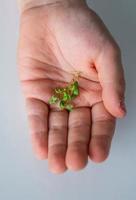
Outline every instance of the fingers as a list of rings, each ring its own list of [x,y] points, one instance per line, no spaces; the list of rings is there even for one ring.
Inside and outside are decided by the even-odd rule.
[[[69,123],[68,142],[68,147],[66,157],[66,163],[68,168],[72,170],[78,170],[84,168],[87,163],[88,159],[88,145],[90,137],[90,136],[91,116],[89,108],[75,108],[69,115]]]
[[[102,88],[102,97],[106,108],[113,116],[118,117],[122,117],[126,114],[125,103],[124,105],[125,88],[125,84],[123,70],[121,61],[121,57],[119,48],[115,46],[110,47],[112,46],[105,45],[106,47],[101,53],[99,57],[96,61],[96,67],[98,71],[98,74],[99,78]]]
[[[50,112],[49,119],[49,145],[48,158],[49,168],[52,172],[57,173],[61,173],[65,171],[66,169],[65,159],[67,144],[67,131],[68,117],[68,113],[66,110],[62,111],[55,111],[51,110]]]
[[[107,157],[109,153],[111,142],[113,135],[115,127],[115,118],[110,115],[106,110],[103,104],[104,103],[100,103],[95,105],[92,107],[92,134],[90,143],[89,148],[89,155],[91,159],[95,162],[100,162],[104,161]]]
[[[26,104],[28,113],[28,117],[30,128],[31,137],[32,141],[33,148],[37,157],[40,159],[45,159],[47,158],[48,150],[48,113],[48,106],[43,102],[37,99],[27,98],[26,100]]]

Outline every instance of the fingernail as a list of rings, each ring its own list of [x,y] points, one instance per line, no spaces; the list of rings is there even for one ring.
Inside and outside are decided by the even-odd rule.
[[[126,113],[127,112],[125,102],[123,101],[120,102],[120,107],[122,111]]]

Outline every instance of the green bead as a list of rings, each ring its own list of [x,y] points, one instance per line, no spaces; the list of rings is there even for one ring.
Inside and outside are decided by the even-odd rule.
[[[64,101],[60,101],[60,105],[59,103],[61,109],[64,109],[65,107],[65,102]]]
[[[63,95],[63,101],[66,101],[71,100],[71,96],[66,92],[64,92]]]
[[[73,91],[78,88],[78,82],[77,81],[72,84],[72,89]]]
[[[53,104],[57,103],[58,99],[57,97],[53,95],[49,100],[49,104]]]
[[[78,82],[76,80],[74,83],[74,86],[78,88],[79,86]]]
[[[67,104],[65,108],[69,111],[71,112],[73,108],[74,107],[70,104],[68,104],[68,106]]]
[[[77,96],[79,95],[79,91],[77,87],[76,89],[74,89],[73,93],[76,97]]]
[[[72,96],[73,98],[79,95],[79,86],[77,81],[73,83],[72,88]]]

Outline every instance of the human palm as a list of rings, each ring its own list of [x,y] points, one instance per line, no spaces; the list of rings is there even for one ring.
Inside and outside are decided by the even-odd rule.
[[[21,83],[26,99],[28,114],[33,145],[37,156],[42,159],[48,158],[49,166],[52,171],[57,173],[65,171],[68,168],[74,170],[81,169],[86,165],[89,155],[91,159],[97,162],[101,162],[107,157],[115,125],[115,117],[121,117],[125,114],[120,103],[124,94],[124,82],[121,64],[120,53],[117,45],[97,15],[85,5],[69,6],[63,4],[59,5],[43,6],[27,10],[22,14],[21,19],[18,59]],[[71,113],[65,110],[60,110],[57,106],[48,104],[49,100],[52,95],[55,88],[67,86],[76,72],[81,72],[78,80],[79,84],[79,96],[73,102],[74,108]]]

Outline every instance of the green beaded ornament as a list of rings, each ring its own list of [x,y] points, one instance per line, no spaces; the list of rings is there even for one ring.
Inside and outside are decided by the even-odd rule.
[[[52,104],[58,104],[60,109],[63,110],[65,109],[69,111],[72,111],[73,107],[74,107],[72,103],[72,102],[79,94],[79,85],[78,81],[79,73],[78,73],[76,74],[75,74],[73,79],[66,87],[62,88],[56,88],[55,87],[54,92],[53,94],[49,100],[49,104],[51,105]]]

